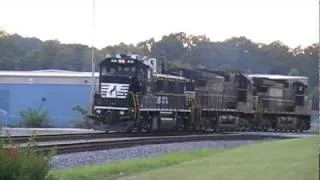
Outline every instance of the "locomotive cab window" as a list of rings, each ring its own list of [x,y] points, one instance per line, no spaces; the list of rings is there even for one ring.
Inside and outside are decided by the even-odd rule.
[[[305,87],[302,85],[297,85],[295,88],[295,93],[298,94],[304,94],[304,93],[305,89],[304,91]]]
[[[101,68],[101,73],[102,75],[106,75],[107,73],[107,69],[105,68]]]
[[[113,74],[126,75],[130,74],[131,75],[137,75],[141,77],[145,77],[146,73],[146,70],[142,68],[137,67],[130,64],[130,65],[123,64],[119,65],[115,64],[116,65],[113,64],[109,65],[102,66],[100,70],[101,74],[102,75]]]

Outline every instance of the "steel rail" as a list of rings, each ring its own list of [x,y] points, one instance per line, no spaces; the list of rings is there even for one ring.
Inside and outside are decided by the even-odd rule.
[[[156,136],[172,136],[191,135],[212,134],[230,134],[227,132],[195,132],[190,132],[185,131],[181,132],[147,132],[125,133],[83,133],[61,134],[49,134],[30,136],[27,135],[23,136],[0,137],[0,141],[3,141],[6,145],[6,143],[10,143],[10,141],[13,143],[26,143],[30,141],[31,139],[36,142],[48,142],[52,141],[71,140],[85,140],[103,138],[114,138],[135,137]]]
[[[83,133],[61,134],[48,134],[32,136],[27,136],[29,135],[24,136],[0,137],[0,141],[2,141],[6,144],[11,142],[12,143],[16,144],[17,143],[26,143],[30,141],[31,139],[36,142],[44,142],[68,140],[87,140],[91,139],[108,138],[114,138],[135,137],[139,137],[152,136],[156,137],[161,136],[176,136],[189,135],[193,135],[214,134],[212,135],[221,134],[239,134],[243,133],[245,134],[249,132],[193,132],[183,131],[181,132],[147,132],[125,133]],[[256,132],[250,132],[253,133],[259,134],[264,133],[268,133],[273,134],[271,133],[284,134],[290,134],[286,132],[262,132],[258,131]],[[313,134],[310,132],[301,132],[299,133],[290,133],[293,134],[301,135],[306,134]]]
[[[297,137],[284,136],[278,135],[269,136],[269,135],[235,134],[219,134],[221,135],[213,134],[203,134],[204,135],[170,136],[146,137],[126,138],[104,139],[96,139],[92,141],[88,141],[68,142],[54,142],[47,144],[40,144],[35,147],[38,152],[50,152],[51,150],[55,150],[56,154],[65,154],[78,152],[93,151],[110,149],[131,147],[135,146],[144,145],[156,144],[173,143],[183,142],[202,141],[228,141],[251,140],[260,140],[283,139],[292,139]],[[25,143],[22,149],[27,148]],[[4,148],[9,148],[8,146]]]

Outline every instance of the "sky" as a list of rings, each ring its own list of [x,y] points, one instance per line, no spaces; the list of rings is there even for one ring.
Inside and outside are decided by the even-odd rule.
[[[175,32],[184,32],[188,34],[199,35],[205,34],[213,41],[222,41],[235,36],[244,36],[256,42],[267,43],[278,40],[291,47],[295,47],[299,45],[303,47],[319,42],[319,2],[315,0],[112,0],[0,0],[0,27],[9,33],[16,33],[25,37],[36,37],[42,40],[56,39],[63,43],[79,43],[102,48],[108,45],[115,45],[121,42],[134,44],[152,37],[158,40],[164,35]]]

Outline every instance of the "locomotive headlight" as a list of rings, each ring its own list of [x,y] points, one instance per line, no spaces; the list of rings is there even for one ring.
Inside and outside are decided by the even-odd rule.
[[[125,112],[123,111],[118,112],[121,114],[119,115],[124,115]]]
[[[101,110],[99,109],[95,111],[97,112],[95,113],[100,114],[101,112]]]
[[[124,59],[120,59],[119,58],[118,63],[123,64],[125,63],[125,60]]]

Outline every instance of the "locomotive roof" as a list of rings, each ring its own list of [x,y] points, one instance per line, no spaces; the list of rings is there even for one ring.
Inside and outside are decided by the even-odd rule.
[[[304,76],[294,76],[284,75],[268,74],[248,74],[249,77],[254,78],[265,78],[277,80],[308,80],[308,77]]]
[[[169,69],[168,72],[171,73],[177,74],[178,72],[176,71],[184,71],[183,76],[185,76],[189,78],[191,77],[194,78],[204,77],[205,75],[202,73],[207,73],[212,74],[216,77],[220,77],[223,78],[223,76],[219,75],[219,74],[207,71],[203,71],[200,69],[192,69],[176,68],[171,68],[173,69]]]
[[[174,79],[181,80],[186,80],[186,78],[179,76],[172,75],[168,74],[164,74],[156,73],[153,75],[158,78]]]
[[[201,71],[212,73],[216,74],[220,76],[225,76],[230,73],[240,73],[241,75],[241,71],[237,70],[230,69],[228,70],[218,70],[212,69],[214,70],[208,69],[198,69]]]
[[[145,68],[151,68],[151,67],[145,64],[141,61],[138,59],[127,56],[123,57],[108,57],[104,59],[104,60],[99,63],[99,66],[103,65],[105,63],[110,61],[111,63],[111,60],[122,60],[120,59],[125,60],[132,60],[132,62],[134,62],[144,67]]]
[[[268,74],[248,74],[247,76],[250,78],[262,78],[274,80],[292,80],[299,81],[305,84],[308,84],[308,77],[304,76],[294,76],[284,75]]]
[[[70,71],[51,69],[47,69],[49,70],[42,70],[24,71],[0,71],[0,77],[91,77],[92,73],[90,72],[84,72]],[[98,77],[99,75],[98,71],[94,73],[95,77]]]

